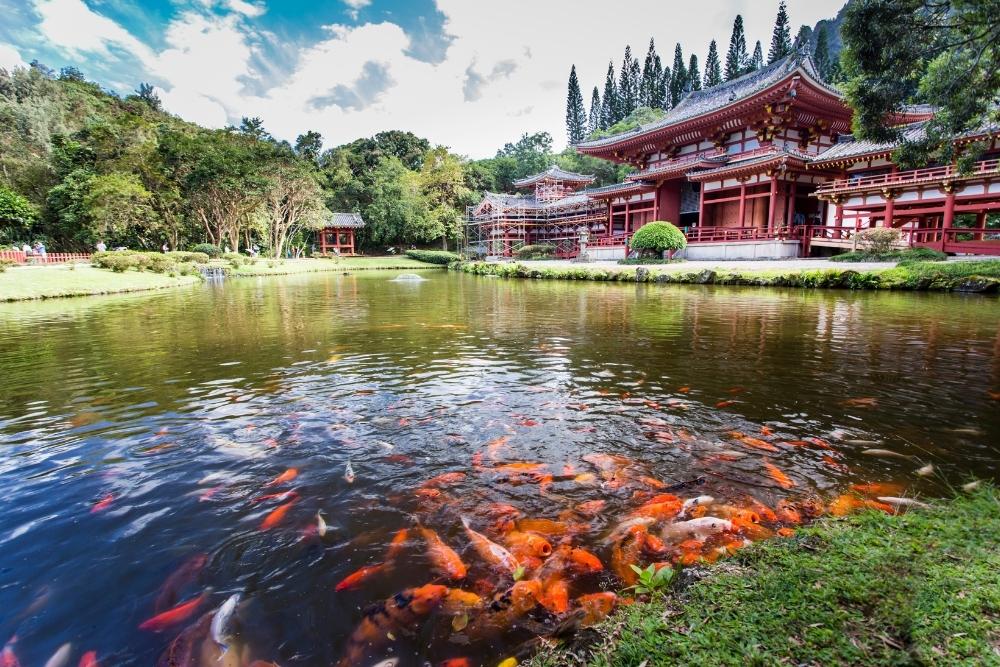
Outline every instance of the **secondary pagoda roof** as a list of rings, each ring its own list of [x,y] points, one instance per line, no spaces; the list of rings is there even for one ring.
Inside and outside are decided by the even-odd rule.
[[[596,178],[592,175],[587,175],[567,171],[555,165],[551,165],[546,171],[536,174],[514,181],[513,184],[516,188],[522,188],[529,187],[539,182],[548,181],[558,181],[583,185],[593,182]]]
[[[325,227],[332,228],[348,228],[355,229],[362,228],[366,225],[359,213],[341,212],[333,212]]]
[[[809,161],[809,167],[813,168],[846,166],[864,159],[888,158],[894,150],[904,142],[919,141],[925,138],[927,121],[923,120],[900,127],[901,140],[896,142],[878,142],[867,140],[856,140],[850,135],[842,135],[839,142]],[[1000,124],[990,123],[960,135],[956,139],[957,143],[965,143],[995,134],[1000,133]]]
[[[803,169],[812,156],[793,149],[772,149],[758,151],[732,160],[722,165],[707,169],[692,171],[687,174],[689,180],[694,181],[715,180],[720,178],[738,176],[756,173],[768,168],[779,168],[783,166],[792,166]]]

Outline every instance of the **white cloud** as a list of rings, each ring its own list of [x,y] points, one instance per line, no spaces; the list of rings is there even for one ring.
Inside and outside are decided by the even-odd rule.
[[[611,21],[594,20],[597,8],[579,0],[507,0],[501,3],[436,0],[451,39],[440,63],[429,63],[412,57],[411,38],[400,26],[390,22],[328,26],[324,38],[299,50],[293,70],[268,90],[262,87],[265,78],[251,64],[268,60],[261,33],[247,22],[264,10],[262,5],[238,0],[223,0],[230,12],[221,16],[208,10],[219,0],[200,0],[206,9],[186,11],[173,20],[166,31],[166,49],[154,53],[116,23],[88,9],[81,0],[37,0],[43,37],[68,51],[108,57],[117,49],[133,54],[162,85],[165,108],[188,118],[214,127],[237,121],[241,115],[260,116],[273,135],[290,140],[309,128],[323,133],[328,147],[387,129],[409,130],[474,157],[488,156],[523,132],[550,131],[558,145],[564,142],[565,81],[575,62],[587,105],[593,85],[602,86],[609,58],[618,66],[626,43],[641,60],[652,33],[662,59],[671,63],[674,43],[680,40],[687,58],[693,49],[702,64],[711,38],[724,54],[735,14],[743,10],[749,43],[769,41],[777,3],[750,3],[746,0],[706,0],[689,6],[655,0],[635,0],[622,6]],[[789,11],[795,27],[835,15],[843,0],[789,0]],[[353,13],[370,4],[370,0],[344,0]]]
[[[27,67],[27,63],[24,62],[18,50],[14,47],[8,44],[0,43],[0,69],[4,69],[9,72],[16,68]]]

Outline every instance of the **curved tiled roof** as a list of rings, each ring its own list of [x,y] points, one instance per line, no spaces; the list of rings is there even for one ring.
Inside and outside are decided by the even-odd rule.
[[[622,183],[617,183],[596,188],[591,188],[586,190],[582,193],[589,197],[600,198],[621,193],[655,187],[656,185],[639,181],[627,181]]]
[[[809,162],[811,166],[826,165],[832,163],[854,161],[862,157],[875,157],[887,155],[904,142],[918,141],[925,138],[927,121],[925,120],[906,125],[900,128],[901,132],[901,141],[884,143],[867,140],[855,140],[849,135],[842,136],[840,141],[818,155],[811,158]],[[955,137],[960,140],[993,134],[1000,132],[1000,124],[990,123]]]
[[[334,212],[326,225],[329,227],[344,228],[363,228],[365,224],[360,214],[356,213]]]
[[[763,152],[743,158],[738,158],[717,167],[689,172],[688,176],[690,180],[699,180],[703,177],[713,176],[718,174],[766,164],[773,162],[785,162],[790,158],[804,164],[809,161],[812,156],[794,149],[783,149]]]
[[[595,176],[575,173],[564,170],[556,165],[552,165],[546,171],[536,174],[514,181],[513,185],[518,188],[528,187],[540,181],[547,180],[557,180],[585,184],[595,181]]]
[[[691,92],[686,96],[661,119],[623,133],[578,144],[577,148],[594,148],[612,144],[691,119],[704,114],[713,112],[750,97],[778,83],[796,71],[801,70],[812,80],[838,98],[842,98],[841,92],[823,81],[816,69],[810,55],[801,53],[794,53],[784,59],[743,76],[710,88]]]

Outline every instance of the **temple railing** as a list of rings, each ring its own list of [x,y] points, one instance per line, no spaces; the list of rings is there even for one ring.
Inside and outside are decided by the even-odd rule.
[[[687,229],[685,233],[688,243],[717,243],[739,241],[774,240],[790,239],[793,235],[793,229],[786,227],[775,228],[771,230],[758,227],[694,227]]]
[[[9,260],[19,264],[51,264],[64,263],[74,261],[89,261],[92,255],[88,253],[48,253],[44,256],[36,254],[27,254],[22,251],[0,251],[0,260]]]
[[[895,245],[900,249],[910,247],[927,247],[947,253],[964,254],[1000,255],[1000,229],[924,227],[925,228],[899,228],[900,240]],[[862,243],[856,238],[858,234],[871,228],[851,225],[837,226],[817,225],[796,227],[794,236],[802,241],[804,255],[808,255],[811,244],[855,249]]]
[[[965,180],[1000,173],[1000,159],[992,159],[978,162],[967,172],[960,171],[955,165],[949,165],[891,173],[834,180],[820,185],[815,192],[816,196],[832,194],[911,185],[948,180]]]

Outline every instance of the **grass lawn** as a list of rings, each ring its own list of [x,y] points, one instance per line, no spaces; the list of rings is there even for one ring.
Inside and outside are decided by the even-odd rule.
[[[628,606],[598,627],[598,643],[585,651],[582,663],[596,666],[681,665],[1000,665],[1000,505],[994,488],[985,488],[972,495],[935,503],[932,510],[913,510],[900,516],[866,513],[842,519],[825,519],[790,538],[760,542],[703,571],[706,576],[653,602]],[[537,666],[579,664],[580,660],[552,651],[531,660]]]
[[[319,259],[269,260],[262,257],[253,264],[245,264],[236,269],[232,269],[231,276],[279,275],[324,271],[340,271],[408,269],[439,269],[444,267],[414,260],[404,256],[389,256],[387,257],[347,257],[336,259]],[[216,260],[216,264],[228,266],[227,262]]]
[[[163,274],[132,271],[118,273],[77,263],[71,270],[70,265],[54,265],[35,267],[13,267],[0,274],[0,301],[9,301],[117,293],[158,289],[196,283],[201,279],[196,276],[181,276],[173,277]]]

